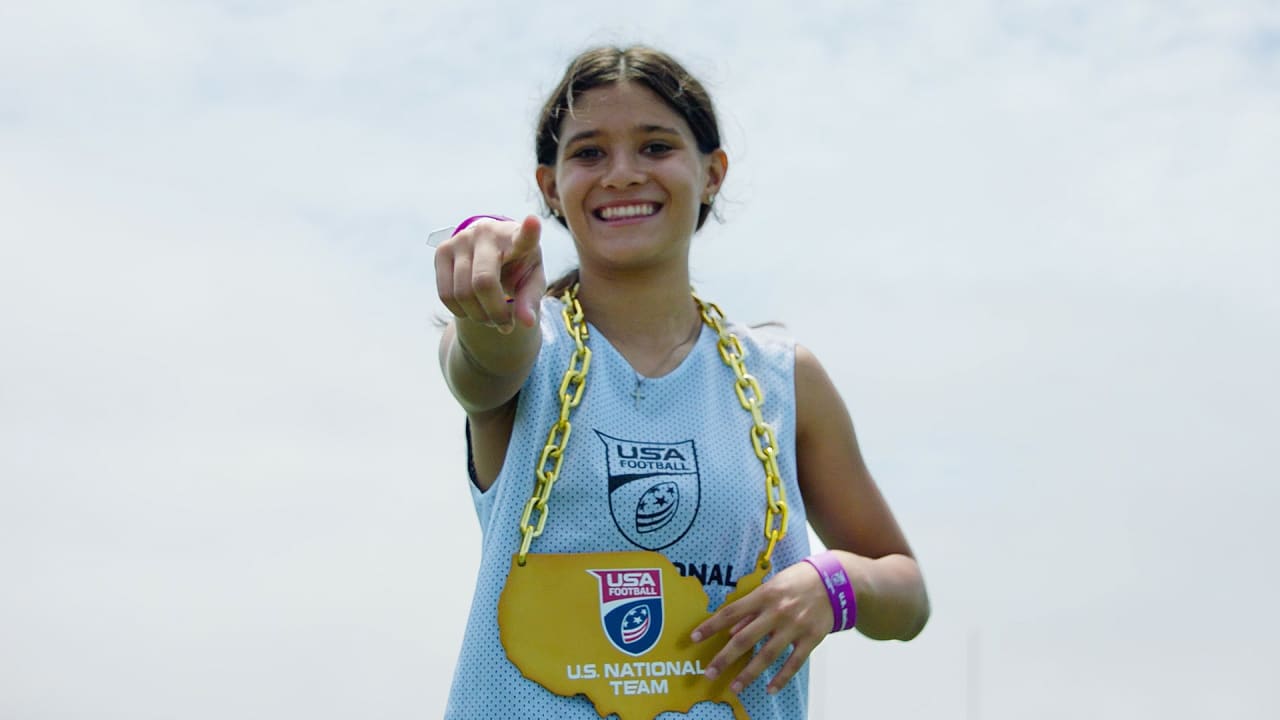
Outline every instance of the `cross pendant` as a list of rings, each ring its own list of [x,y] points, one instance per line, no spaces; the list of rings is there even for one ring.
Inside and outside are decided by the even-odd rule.
[[[646,397],[642,391],[642,381],[638,381],[635,388],[632,393],[631,393],[636,402],[637,407],[640,401]]]

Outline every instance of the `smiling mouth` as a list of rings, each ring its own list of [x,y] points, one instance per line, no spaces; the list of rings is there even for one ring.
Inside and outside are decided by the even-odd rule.
[[[655,203],[643,202],[625,205],[617,205],[600,208],[594,211],[593,215],[602,221],[611,221],[647,217],[657,213],[662,205]]]

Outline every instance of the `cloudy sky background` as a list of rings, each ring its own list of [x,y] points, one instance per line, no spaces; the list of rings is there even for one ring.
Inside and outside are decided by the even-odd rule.
[[[1280,712],[1280,621],[1275,614],[1280,340],[1280,7],[1272,2],[963,2],[820,2],[784,12],[770,3],[571,3],[11,2],[0,9],[0,717],[8,719],[424,718],[441,715],[474,578],[479,534],[464,482],[461,418],[437,373],[430,229],[476,212],[536,212],[531,139],[537,108],[574,52],[596,43],[647,41],[677,54],[712,88],[732,158],[723,216],[698,237],[693,265],[700,290],[742,321],[781,320],[824,361],[854,415],[866,456],[924,564],[935,607],[930,627],[909,645],[834,636],[814,659],[814,719],[1275,718]],[[566,235],[543,234],[552,272],[572,262]]]

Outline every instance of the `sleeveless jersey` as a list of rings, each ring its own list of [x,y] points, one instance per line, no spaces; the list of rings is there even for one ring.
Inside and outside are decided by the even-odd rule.
[[[560,475],[549,499],[549,515],[543,534],[533,541],[531,553],[557,553],[655,550],[666,556],[682,574],[699,578],[714,610],[742,577],[750,573],[764,545],[763,527],[766,502],[763,469],[750,444],[751,418],[734,393],[735,373],[719,358],[716,333],[704,325],[690,354],[664,378],[641,378],[602,334],[588,324],[592,356],[581,403],[571,414],[572,429]],[[575,344],[564,327],[559,299],[543,298],[541,318],[542,348],[520,395],[506,459],[495,483],[485,493],[470,484],[482,532],[482,557],[467,626],[445,715],[450,720],[542,718],[597,720],[599,716],[588,699],[555,695],[524,677],[506,657],[499,638],[496,606],[521,539],[518,527],[523,508],[534,487],[536,465],[560,408],[558,390]],[[795,437],[794,342],[773,332],[730,325],[744,347],[745,365],[764,390],[763,416],[775,431],[789,511],[789,533],[776,547],[773,558],[774,573],[809,555],[804,506],[796,480]],[[739,696],[753,720],[805,718],[807,711],[807,665],[775,696],[765,694],[766,684],[782,665],[780,658]],[[661,720],[719,720],[733,717],[728,705],[707,702],[696,704],[688,714],[662,713]]]

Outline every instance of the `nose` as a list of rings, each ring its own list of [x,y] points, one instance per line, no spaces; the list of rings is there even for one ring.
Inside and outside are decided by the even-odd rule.
[[[603,187],[614,189],[641,184],[645,181],[645,176],[632,157],[626,153],[612,153],[606,171],[600,180]]]

